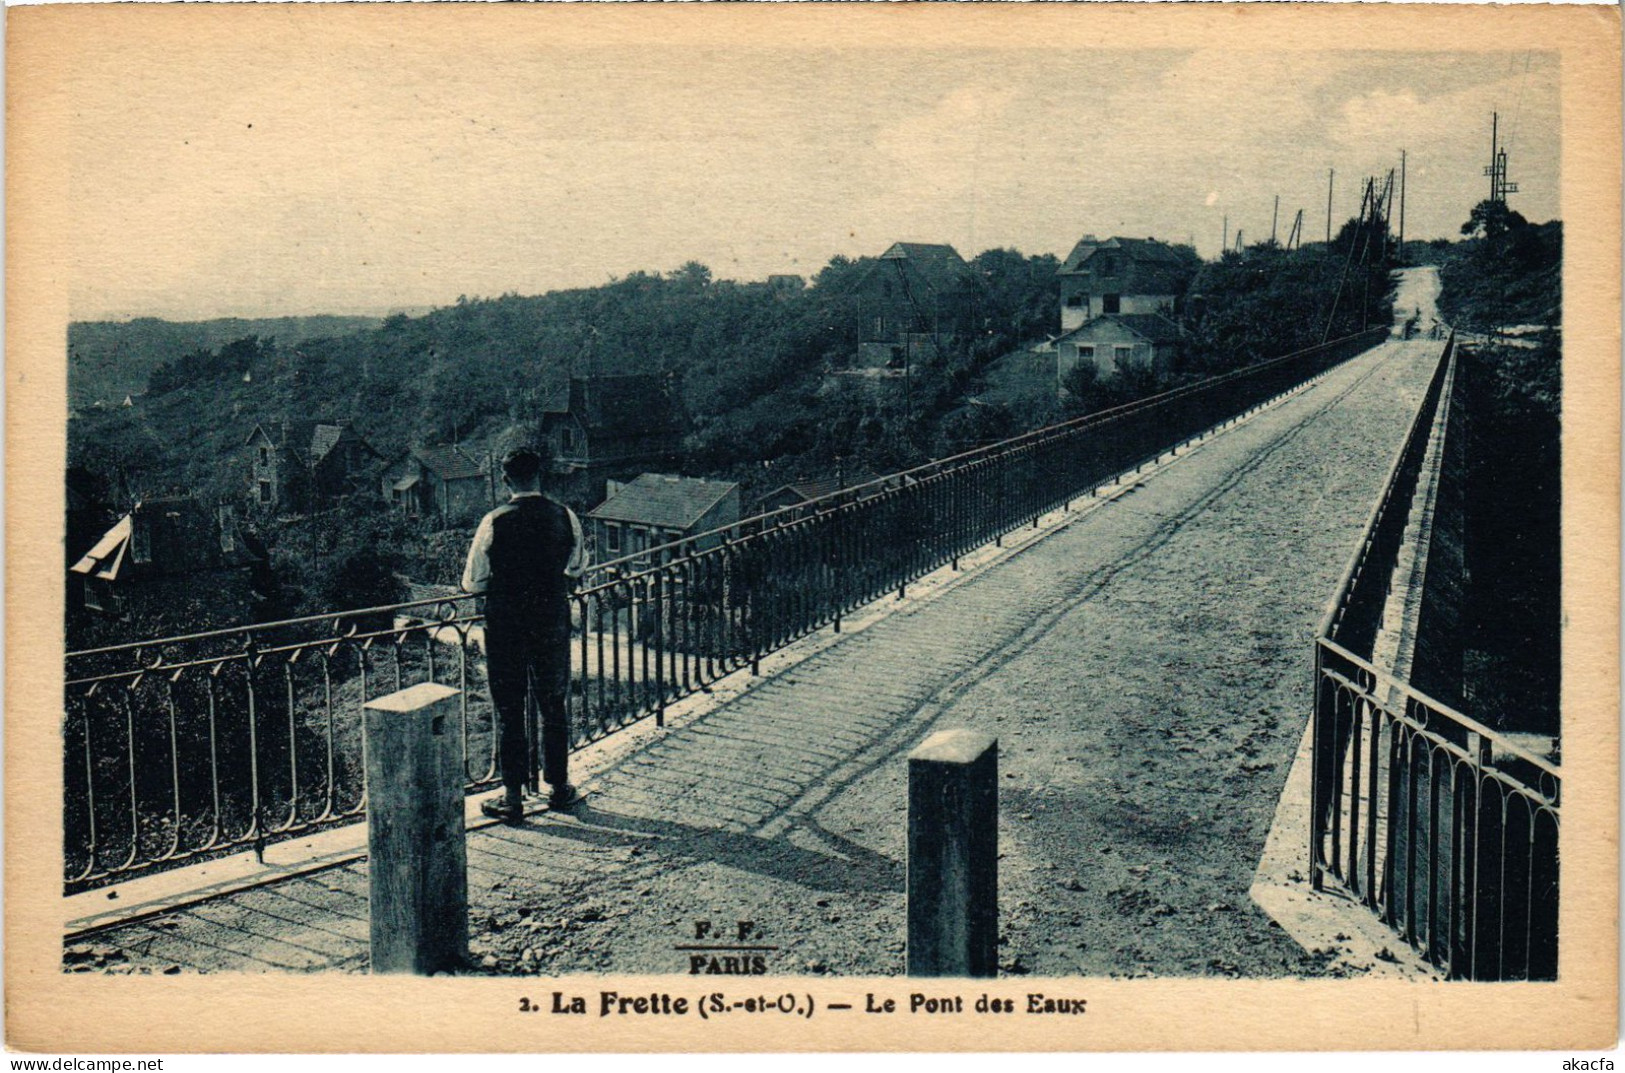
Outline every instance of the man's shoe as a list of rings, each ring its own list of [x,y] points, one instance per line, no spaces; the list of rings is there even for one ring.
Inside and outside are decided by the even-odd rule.
[[[485,816],[499,820],[510,825],[517,825],[523,822],[524,814],[523,808],[513,803],[504,794],[482,800],[480,805],[481,811]]]
[[[549,808],[554,811],[567,811],[575,806],[582,800],[582,796],[572,784],[565,784],[551,792],[548,800]]]

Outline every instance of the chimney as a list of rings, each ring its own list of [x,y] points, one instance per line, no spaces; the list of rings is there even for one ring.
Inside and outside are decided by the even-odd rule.
[[[144,502],[138,501],[132,509],[130,516],[131,520],[130,552],[132,562],[142,564],[150,563],[152,558],[152,533],[150,517]]]

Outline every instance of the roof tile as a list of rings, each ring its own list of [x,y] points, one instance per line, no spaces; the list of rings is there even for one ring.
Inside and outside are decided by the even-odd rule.
[[[667,529],[688,530],[721,500],[739,487],[737,483],[669,475],[645,473],[620,488],[589,514],[594,519],[629,522]]]
[[[487,476],[484,463],[459,447],[453,446],[413,447],[411,454],[443,481],[481,477]]]
[[[1116,323],[1155,344],[1179,342],[1183,337],[1183,331],[1176,323],[1158,314],[1106,314],[1092,319],[1060,337],[1057,342],[1086,334],[1106,322]]]

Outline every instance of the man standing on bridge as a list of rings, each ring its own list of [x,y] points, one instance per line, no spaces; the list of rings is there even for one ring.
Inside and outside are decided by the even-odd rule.
[[[565,701],[569,678],[570,591],[586,565],[581,523],[570,509],[541,494],[542,459],[536,452],[522,447],[502,459],[504,481],[511,493],[510,501],[483,517],[470,548],[462,581],[463,590],[486,596],[485,644],[489,684],[495,715],[503,792],[480,803],[484,814],[511,824],[522,823],[529,761],[525,714],[527,685],[540,707],[543,778],[550,786],[549,805],[556,810],[568,809],[580,799],[567,777],[569,730]]]

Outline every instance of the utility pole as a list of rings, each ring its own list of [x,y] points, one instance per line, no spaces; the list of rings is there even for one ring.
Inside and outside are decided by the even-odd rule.
[[[1508,194],[1518,191],[1517,184],[1507,182],[1507,155],[1505,149],[1500,147],[1498,141],[1498,113],[1492,113],[1492,151],[1490,164],[1484,169],[1484,174],[1490,178],[1490,201],[1504,204]]]
[[[1223,218],[1221,236],[1221,254],[1229,251],[1228,215],[1224,213]]]
[[[1326,240],[1327,245],[1330,245],[1332,234],[1332,221],[1333,187],[1335,173],[1335,169],[1329,169],[1327,211]]]
[[[1274,199],[1274,207],[1272,213],[1271,245],[1275,244],[1277,239],[1277,229],[1279,210],[1279,195],[1277,194]]]
[[[1393,231],[1392,224],[1393,214],[1396,195],[1395,177],[1393,169],[1389,170],[1387,181],[1387,188],[1385,202],[1385,241],[1389,240]],[[1404,252],[1401,248],[1400,255]]]
[[[1371,274],[1368,261],[1371,233],[1378,214],[1376,184],[1375,176],[1368,178],[1365,196],[1363,197],[1361,217],[1365,234],[1365,241],[1361,256],[1362,277],[1364,286],[1361,313],[1361,332],[1368,327],[1370,281]]]
[[[1400,201],[1399,224],[1399,263],[1403,265],[1405,261],[1405,245],[1404,240],[1406,165],[1407,152],[1402,149],[1401,156]]]

